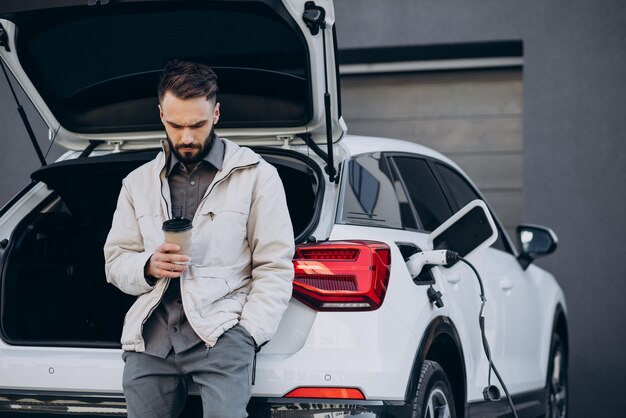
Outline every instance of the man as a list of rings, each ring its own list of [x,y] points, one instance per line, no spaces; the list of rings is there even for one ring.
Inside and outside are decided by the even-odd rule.
[[[126,293],[139,296],[126,315],[121,339],[125,364],[123,382],[129,417],[176,417],[183,408],[187,394],[187,377],[199,386],[205,417],[245,417],[251,389],[249,371],[257,349],[274,335],[290,298],[292,289],[294,239],[282,184],[276,170],[252,151],[215,135],[214,126],[220,117],[220,104],[216,101],[217,77],[209,67],[197,63],[173,61],[166,65],[158,86],[160,116],[167,135],[162,151],[151,161],[132,172],[124,179],[110,231],[104,248],[107,280]],[[162,222],[173,217],[184,217],[193,221],[191,254],[180,254],[178,245],[165,243]]]

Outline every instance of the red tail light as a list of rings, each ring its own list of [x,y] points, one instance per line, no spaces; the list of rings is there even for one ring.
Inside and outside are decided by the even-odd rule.
[[[354,388],[319,387],[300,387],[288,393],[283,397],[290,398],[307,398],[330,399],[366,399],[363,393],[360,389]]]
[[[361,311],[374,310],[380,307],[383,301],[389,280],[390,260],[390,249],[385,243],[371,241],[336,241],[301,245],[296,248],[294,260],[295,275],[294,282],[294,297],[314,309],[320,311]]]

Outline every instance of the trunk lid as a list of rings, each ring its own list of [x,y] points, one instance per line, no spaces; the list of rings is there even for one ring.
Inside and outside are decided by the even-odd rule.
[[[92,140],[107,142],[111,148],[121,141],[128,148],[154,147],[164,135],[157,108],[156,83],[165,62],[174,58],[199,61],[210,65],[217,72],[222,116],[216,129],[219,134],[244,144],[265,145],[281,143],[294,137],[309,134],[316,144],[335,142],[345,133],[345,125],[340,115],[334,42],[334,12],[331,0],[317,0],[313,3],[302,0],[206,1],[165,1],[52,0],[28,2],[9,1],[0,6],[0,57],[28,95],[52,132],[55,143],[72,150],[84,150]],[[311,15],[313,5],[324,9],[326,29],[317,31],[307,26],[303,14]],[[324,97],[327,84],[330,101],[330,116],[325,115]],[[326,131],[327,121],[330,126],[330,136]]]

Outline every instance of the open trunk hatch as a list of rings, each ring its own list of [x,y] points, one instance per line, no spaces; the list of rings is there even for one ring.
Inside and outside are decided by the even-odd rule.
[[[339,140],[344,130],[340,117],[332,27],[334,20],[332,6],[325,11],[326,30],[317,32],[306,26],[304,1],[294,0],[214,1],[118,1],[105,5],[87,6],[84,1],[53,0],[43,2],[8,2],[0,7],[0,57],[8,66],[29,96],[55,136],[56,143],[70,149],[83,150],[90,140],[143,142],[154,147],[164,135],[157,111],[156,84],[164,63],[173,58],[192,60],[208,64],[216,70],[220,91],[218,97],[223,111],[217,129],[220,135],[230,138],[259,139],[263,144],[276,143],[277,137],[310,134],[319,145],[327,142],[324,94],[328,86],[332,112],[328,114],[332,141]],[[32,3],[40,7],[32,10]]]

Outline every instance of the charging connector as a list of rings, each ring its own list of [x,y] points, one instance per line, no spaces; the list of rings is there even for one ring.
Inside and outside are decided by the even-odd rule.
[[[406,264],[412,278],[416,277],[421,273],[425,266],[442,266],[455,264],[460,258],[459,254],[453,251],[445,250],[433,250],[431,251],[424,251],[413,254],[408,260]]]

